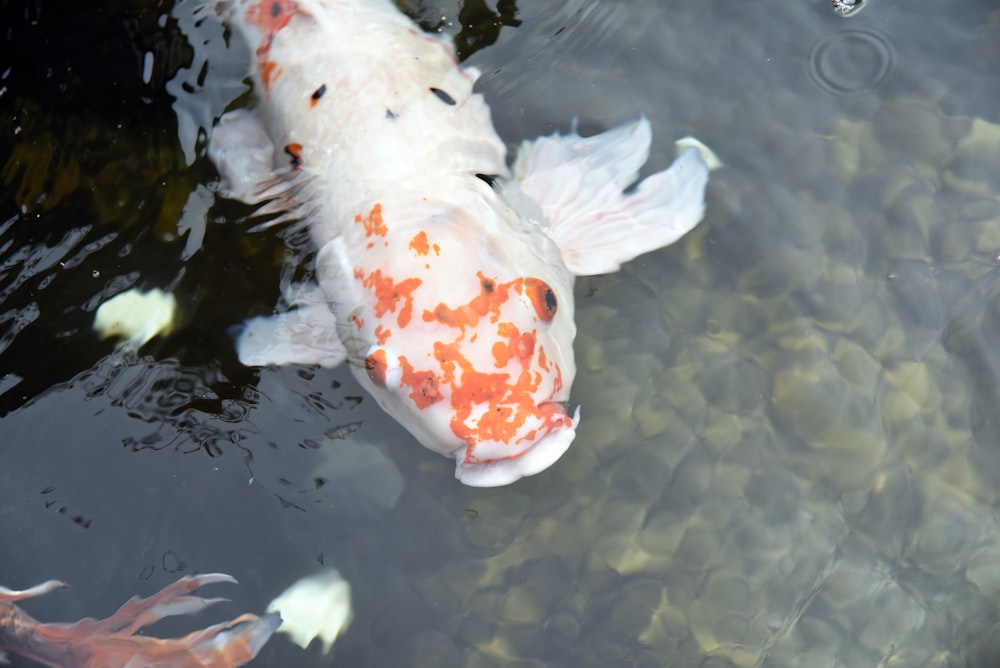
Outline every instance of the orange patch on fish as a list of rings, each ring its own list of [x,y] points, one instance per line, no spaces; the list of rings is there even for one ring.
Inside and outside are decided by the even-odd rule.
[[[477,271],[482,291],[466,304],[452,308],[440,302],[433,311],[425,310],[422,317],[425,322],[437,321],[448,326],[458,328],[475,327],[482,316],[490,315],[491,322],[498,322],[501,306],[507,301],[511,290],[527,297],[539,319],[549,323],[554,318],[557,308],[556,296],[546,282],[536,278],[519,278],[506,283],[498,284]]]
[[[257,66],[260,71],[261,80],[266,90],[279,77],[282,72],[277,63],[269,59],[270,47],[275,35],[286,27],[294,14],[299,11],[297,3],[293,0],[271,0],[253,3],[247,10],[246,19],[248,23],[258,28],[262,34],[261,44],[256,48]]]
[[[251,5],[247,10],[246,16],[247,22],[255,26],[264,33],[265,39],[269,38],[286,27],[293,15],[298,12],[298,4],[293,0],[262,0]]]
[[[510,362],[515,361],[521,370],[513,374],[507,371],[480,371],[461,351],[462,334],[453,342],[435,341],[434,357],[438,364],[435,370],[416,370],[405,357],[399,357],[402,373],[401,384],[410,388],[410,397],[418,408],[423,409],[443,399],[442,388],[448,386],[453,413],[449,426],[454,434],[467,443],[465,463],[481,463],[474,453],[476,444],[484,441],[507,443],[513,447],[511,457],[521,456],[513,446],[536,438],[539,432],[544,433],[572,424],[572,420],[558,404],[537,404],[533,395],[542,381],[541,374],[533,370],[532,363],[536,356],[543,369],[549,369],[549,365],[542,347],[537,345],[537,332],[522,332],[513,323],[504,321],[497,324],[497,332],[505,341],[496,342],[492,349],[497,369],[507,369]],[[480,277],[490,288],[484,287],[481,295],[462,307],[448,311],[460,314],[451,321],[469,324],[490,313],[492,304],[500,304],[508,298],[504,293],[511,284],[497,287],[490,280]],[[529,420],[539,426],[521,434]],[[556,388],[562,388],[558,367],[556,373]],[[488,297],[494,297],[497,302],[491,303]]]
[[[282,70],[277,67],[277,63],[273,61],[264,61],[260,64],[261,74],[261,79],[265,87],[265,89],[270,87],[271,84],[278,79],[282,72]]]
[[[440,255],[440,246],[437,244],[430,244],[425,231],[421,230],[411,240],[409,246],[418,256],[427,256],[433,248],[435,255]]]
[[[411,240],[409,246],[417,255],[424,256],[428,254],[430,249],[426,233],[425,231],[421,230]]]
[[[533,309],[537,321],[552,321],[556,308],[555,297],[549,286],[538,278],[518,278],[502,284],[478,271],[479,293],[466,302],[452,306],[443,302],[422,314],[423,321],[445,325],[444,337],[433,342],[433,359],[425,361],[398,356],[399,384],[419,411],[445,400],[451,407],[449,430],[467,444],[464,462],[470,464],[521,456],[522,445],[558,429],[572,426],[573,421],[562,406],[553,402],[536,403],[544,372],[552,372],[553,396],[563,388],[560,369],[548,358],[535,329],[524,330],[504,316],[506,307]],[[381,320],[373,332],[377,346],[385,345],[392,333],[384,319],[393,315],[401,331],[411,322],[415,291],[423,282],[415,276],[398,281],[379,269],[369,272],[357,267],[353,275],[374,295],[374,315]],[[380,347],[365,358],[365,370],[374,384],[384,388],[390,372],[386,350]],[[495,328],[496,338],[490,349],[493,358],[469,358],[466,347],[475,340],[484,324]],[[356,219],[374,237],[382,225],[380,207],[375,205],[366,219],[359,215]],[[423,230],[413,236],[408,247],[419,255],[429,253],[432,246]],[[490,456],[477,456],[474,451],[479,443],[490,443]],[[509,456],[496,454],[496,444],[509,444]]]
[[[499,342],[494,343],[492,350],[497,368],[505,368],[512,359],[518,359],[523,365],[527,366],[534,355],[536,336],[535,332],[527,333],[521,333],[516,326],[508,322],[502,322],[498,327],[498,334],[507,338],[507,343]]]
[[[404,304],[400,309],[397,319],[397,323],[400,328],[405,328],[412,318],[413,300],[412,292],[423,283],[420,278],[409,278],[397,283],[390,276],[383,276],[381,270],[377,269],[363,279],[363,285],[373,291],[376,298],[375,313],[378,318],[382,318],[386,313],[395,313],[398,302],[402,300]]]
[[[381,203],[375,203],[366,217],[359,213],[355,217],[354,223],[363,225],[365,232],[365,236],[369,238],[376,236],[385,237],[388,231],[388,229],[383,221]],[[368,247],[371,248],[374,244],[369,242]]]
[[[439,389],[438,380],[432,371],[415,371],[405,356],[400,356],[399,361],[402,371],[401,384],[411,388],[410,396],[418,409],[425,409],[443,398]]]
[[[432,322],[436,320],[450,327],[463,328],[476,326],[480,318],[490,315],[493,323],[499,319],[501,305],[508,300],[508,290],[514,282],[498,285],[493,280],[486,277],[481,272],[477,272],[480,282],[481,292],[466,304],[453,308],[449,307],[442,302],[437,305],[433,311],[425,310],[422,317],[425,322]]]
[[[545,354],[544,349],[540,349],[539,354],[539,365],[543,370],[548,371],[549,369],[549,365]],[[561,379],[559,379],[559,387],[555,388],[556,390],[561,389]]]
[[[531,355],[521,356],[527,354],[527,345],[511,323],[504,323],[510,327],[511,342],[522,364],[522,370],[513,383],[509,373],[486,373],[476,370],[470,361],[461,354],[457,344],[435,343],[435,356],[441,364],[444,374],[442,380],[449,383],[452,389],[451,402],[454,414],[450,422],[451,431],[468,444],[465,463],[482,463],[474,454],[476,444],[485,441],[503,442],[513,445],[536,438],[538,429],[519,435],[529,417],[538,421],[545,433],[573,422],[557,404],[536,405],[532,394],[538,387],[540,376],[530,372]],[[474,412],[478,414],[478,419],[470,420]]]

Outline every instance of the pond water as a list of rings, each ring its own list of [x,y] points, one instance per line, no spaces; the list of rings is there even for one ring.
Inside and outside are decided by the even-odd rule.
[[[243,87],[241,64],[208,26],[192,31],[190,8],[135,0],[58,10],[51,3],[25,0],[4,7],[0,80],[0,583],[19,588],[56,576],[74,587],[24,606],[45,621],[108,614],[132,594],[149,594],[184,573],[224,571],[241,580],[223,593],[234,601],[164,629],[168,632],[260,609],[291,582],[328,564],[338,567],[354,588],[355,620],[328,658],[273,638],[253,666],[994,666],[1000,657],[1000,196],[1000,10],[986,0],[868,0],[850,19],[835,15],[828,0],[662,2],[525,1],[494,43],[471,54],[500,133],[510,144],[571,126],[592,133],[645,114],[655,128],[650,170],[670,162],[675,138],[695,134],[726,163],[709,182],[705,222],[672,247],[639,258],[617,273],[577,282],[578,374],[572,393],[584,416],[575,444],[551,470],[506,488],[473,490],[453,480],[453,462],[428,452],[377,407],[344,369],[248,369],[237,363],[227,328],[273,307],[280,288],[308,265],[309,246],[291,230],[251,231],[250,210],[215,195],[216,172],[203,155],[205,127]],[[172,290],[182,314],[174,330],[125,355],[90,329],[97,305],[131,287]],[[415,13],[456,22],[458,4],[424,2]]]

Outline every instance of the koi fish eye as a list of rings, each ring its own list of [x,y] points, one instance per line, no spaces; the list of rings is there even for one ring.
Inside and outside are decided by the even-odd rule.
[[[540,319],[546,322],[550,322],[556,314],[558,305],[555,293],[547,283],[537,278],[526,278],[524,281],[524,292],[534,308],[537,315]]]

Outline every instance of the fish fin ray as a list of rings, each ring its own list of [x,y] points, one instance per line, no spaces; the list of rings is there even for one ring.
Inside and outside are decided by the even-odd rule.
[[[584,138],[574,133],[544,137],[522,144],[513,166],[514,181],[503,186],[510,201],[517,201],[518,191],[538,204],[543,218],[541,226],[558,247],[568,268],[578,276],[615,272],[621,264],[640,255],[673,243],[697,225],[704,213],[704,191],[708,177],[708,169],[698,151],[687,148],[669,168],[646,177],[629,193],[622,192],[636,181],[640,168],[648,159],[651,131],[648,120],[643,119],[617,127],[595,136]]]
[[[253,217],[277,216],[258,225],[254,230],[262,230],[303,217],[302,202],[307,201],[309,180],[293,168],[277,167],[277,150],[257,112],[245,109],[236,109],[222,114],[212,130],[207,153],[220,175],[219,193],[225,197],[258,206]]]
[[[56,580],[50,580],[23,590],[12,590],[0,585],[0,601],[18,601],[43,595],[59,589],[67,588],[69,585],[63,582]]]
[[[279,173],[275,168],[275,147],[257,113],[246,109],[236,109],[222,115],[212,129],[208,150],[209,157],[221,176],[221,191],[224,196],[251,204],[256,204],[267,198],[260,197],[272,189],[275,178]]]
[[[232,620],[196,631],[180,638],[160,638],[132,635],[139,629],[168,616],[194,613],[222,599],[204,599],[190,593],[203,585],[218,582],[237,582],[225,574],[207,574],[183,578],[146,598],[134,597],[121,606],[112,616],[102,620],[87,618],[74,623],[38,623],[12,605],[14,623],[34,624],[30,639],[7,649],[46,665],[73,665],[82,668],[98,668],[103,666],[181,668],[192,666],[214,666],[218,668],[235,668],[252,660],[277,629],[281,621],[278,614],[255,615],[245,614]],[[44,593],[62,584],[49,586],[51,581],[24,591]]]

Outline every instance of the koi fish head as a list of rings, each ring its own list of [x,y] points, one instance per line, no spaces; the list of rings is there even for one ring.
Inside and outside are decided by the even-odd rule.
[[[579,412],[571,416],[565,408],[575,370],[572,349],[575,327],[573,322],[572,277],[558,260],[557,251],[550,243],[551,258],[537,244],[548,243],[539,233],[526,240],[490,240],[488,234],[457,219],[451,223],[436,221],[409,237],[408,262],[395,253],[383,269],[355,271],[355,276],[367,292],[368,306],[357,311],[354,326],[371,334],[360,339],[374,342],[357,355],[364,358],[356,374],[383,407],[427,447],[457,459],[456,475],[463,483],[478,486],[500,486],[545,469],[563,454],[574,438]],[[408,270],[408,275],[393,275],[388,268]]]

